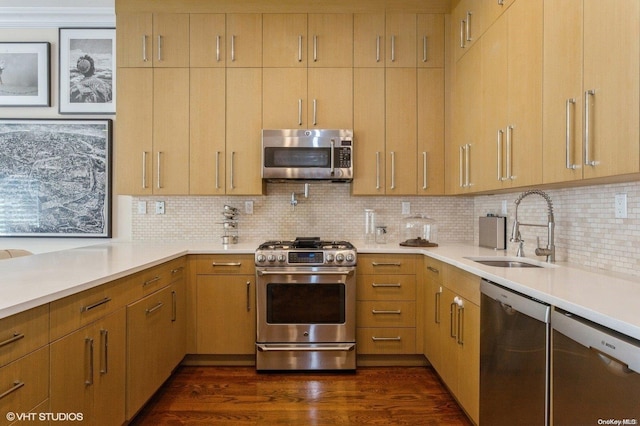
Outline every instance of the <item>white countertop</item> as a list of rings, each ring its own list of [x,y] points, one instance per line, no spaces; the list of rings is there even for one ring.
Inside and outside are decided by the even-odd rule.
[[[259,243],[251,242],[224,246],[218,242],[193,241],[164,243],[152,242],[115,242],[0,261],[0,319],[139,271],[186,254],[253,254]],[[486,266],[465,257],[506,256],[504,252],[496,251],[467,244],[443,244],[435,248],[407,248],[392,244],[378,245],[367,245],[354,243],[360,253],[409,253],[424,254],[578,315],[640,340],[640,283],[638,278],[590,271],[563,263],[557,263],[547,268],[503,268]]]

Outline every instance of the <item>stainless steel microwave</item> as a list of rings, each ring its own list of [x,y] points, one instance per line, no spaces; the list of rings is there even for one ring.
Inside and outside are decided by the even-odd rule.
[[[288,129],[270,130],[264,129],[262,133],[262,178],[269,180],[323,180],[347,182],[353,180],[353,131],[344,129]]]

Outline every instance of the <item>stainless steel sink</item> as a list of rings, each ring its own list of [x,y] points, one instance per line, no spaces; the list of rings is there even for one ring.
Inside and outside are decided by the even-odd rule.
[[[504,268],[546,268],[555,266],[548,263],[535,260],[518,257],[509,257],[488,256],[484,257],[467,257],[465,258],[484,265]]]

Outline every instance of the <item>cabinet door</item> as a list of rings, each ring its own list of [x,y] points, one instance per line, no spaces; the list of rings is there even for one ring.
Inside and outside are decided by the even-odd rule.
[[[348,129],[353,128],[353,74],[351,68],[317,68],[308,70],[308,128],[325,128]]]
[[[115,123],[115,141],[115,154],[117,167],[115,177],[117,194],[142,195],[151,195],[153,190],[152,173],[153,127],[153,70],[140,68],[119,68],[118,73],[118,82],[117,87],[119,99],[118,104],[118,118]]]
[[[417,150],[417,100],[416,95],[417,85],[416,68],[398,68],[396,69],[387,69],[386,74],[386,191],[387,195],[409,195],[416,194],[417,170],[416,156]]]
[[[386,61],[385,63],[387,67],[416,67],[416,14],[388,13],[386,16]]]
[[[479,416],[479,397],[480,363],[480,307],[463,298],[463,312],[461,316],[462,324],[460,328],[461,335],[460,340],[458,358],[458,390],[457,397],[465,410],[476,424],[478,424]]]
[[[441,343],[444,339],[443,333],[446,327],[444,326],[445,314],[444,306],[442,297],[443,289],[441,283],[435,280],[429,278],[429,274],[426,272],[427,278],[425,284],[424,310],[425,314],[424,329],[424,354],[430,363],[437,371],[441,371],[442,355]]]
[[[444,124],[444,100],[445,96],[444,89],[444,68],[434,68],[432,69],[418,69],[417,74],[417,82],[418,146],[417,168],[418,172],[417,193],[427,195],[439,195],[444,194],[445,171],[444,167],[445,161]]]
[[[263,67],[307,67],[307,14],[263,14]]]
[[[381,68],[354,68],[354,97],[353,101],[354,133],[357,137],[356,142],[358,153],[354,158],[354,167],[355,175],[352,184],[352,191],[354,195],[380,195],[385,193],[385,98],[385,70]]]
[[[262,67],[262,15],[253,13],[235,13],[226,15],[226,51],[227,55],[226,64],[227,67]]]
[[[186,291],[186,284],[183,278],[170,285],[171,301],[171,320],[169,326],[168,338],[171,343],[168,348],[168,367],[171,371],[182,361],[186,354],[187,333],[186,324],[186,302],[187,298]]]
[[[162,13],[153,15],[153,67],[189,67],[189,15],[176,13]]]
[[[255,276],[235,275],[198,275],[197,280],[197,316],[196,320],[197,336],[197,351],[201,354],[255,354],[256,323],[255,310]]]
[[[308,14],[308,67],[353,67],[353,14]]]
[[[440,14],[417,14],[417,39],[416,43],[417,49],[417,66],[423,68],[444,68],[444,62],[445,31],[444,20],[444,15]]]
[[[441,295],[441,316],[442,320],[441,327],[441,340],[440,344],[441,358],[440,368],[438,372],[443,380],[454,395],[457,395],[458,389],[458,352],[459,350],[457,340],[457,321],[456,308],[454,302],[455,293],[444,286]]]
[[[262,70],[258,68],[241,68],[237,69],[227,69],[226,142],[227,186],[226,194],[243,195],[257,195],[262,194],[261,163],[262,96]]]
[[[117,65],[119,68],[124,67],[152,67],[153,63],[152,58],[153,16],[151,13],[118,13],[116,17],[117,35]],[[121,74],[118,72],[118,90],[121,83]]]
[[[308,127],[307,116],[307,111],[309,107],[309,102],[307,96],[307,68],[263,68],[263,124],[265,129],[285,129],[304,128]]]
[[[154,83],[153,87],[154,113],[153,139],[154,153],[154,194],[166,194],[171,195],[188,194],[189,190],[189,91],[189,70],[180,68],[163,68],[154,70]]]
[[[354,16],[354,46],[353,44],[354,67],[384,67],[385,63],[385,49],[386,45],[385,40],[385,14],[381,13],[356,13]]]
[[[588,124],[589,138],[585,142],[589,151],[589,159],[596,166],[584,165],[584,178],[590,178],[638,172],[640,155],[639,108],[640,73],[639,64],[640,2],[633,0],[621,0],[609,2],[603,2],[596,0],[584,0],[584,70],[583,97],[588,90],[595,92],[582,101],[588,104]]]
[[[226,71],[221,68],[191,68],[190,73],[190,126],[189,193],[195,195],[216,195],[225,193],[225,133]]]
[[[224,67],[226,58],[225,41],[225,25],[226,23],[224,14],[204,14],[190,14],[189,18],[190,44],[189,42],[190,56],[190,67]]]

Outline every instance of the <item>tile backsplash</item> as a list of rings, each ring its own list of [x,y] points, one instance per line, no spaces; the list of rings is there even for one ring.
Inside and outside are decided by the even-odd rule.
[[[401,241],[402,202],[410,202],[411,213],[424,213],[438,222],[438,242],[472,242],[478,245],[478,217],[488,213],[500,214],[506,200],[508,216],[507,233],[509,238],[515,212],[515,200],[521,192],[469,197],[429,197],[407,196],[403,197],[351,196],[349,184],[311,183],[308,198],[303,198],[303,183],[269,183],[266,196],[204,196],[138,197],[132,200],[132,240],[208,240],[219,241],[222,234],[222,208],[226,204],[239,208],[239,241],[260,241],[270,239],[286,239],[310,235],[330,239],[343,239],[356,242],[364,240],[364,208],[376,209],[376,224],[388,226],[388,244],[396,244]],[[544,190],[552,199],[554,207],[556,255],[558,261],[567,261],[587,267],[640,276],[640,183],[627,183],[563,189]],[[532,195],[522,200],[518,212],[521,223],[545,224],[547,219],[547,204],[540,196]],[[546,245],[546,228],[521,227],[526,256],[534,257],[537,236],[541,245]],[[614,217],[614,196],[623,193],[628,195],[628,218],[619,220]],[[154,215],[154,202],[160,200],[166,202],[166,214]],[[244,214],[244,201],[254,201],[254,215]],[[147,203],[147,214],[137,214],[138,201]],[[290,203],[294,191],[299,204],[294,209]],[[515,254],[516,246],[508,242],[508,252]]]

